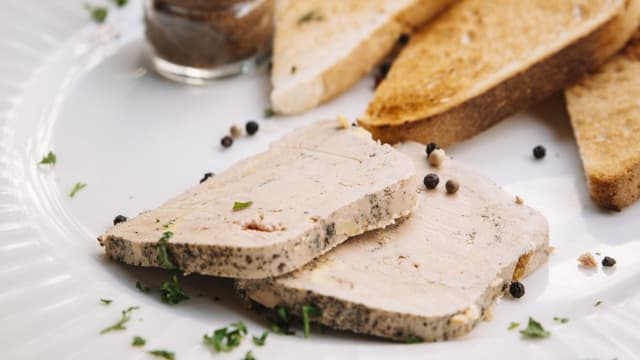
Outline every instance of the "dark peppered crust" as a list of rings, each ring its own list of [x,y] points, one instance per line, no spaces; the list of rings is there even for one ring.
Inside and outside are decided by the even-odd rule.
[[[411,140],[423,143],[434,142],[443,147],[468,139],[485,130],[503,119],[544,99],[578,80],[584,75],[596,69],[623,46],[626,41],[621,42],[619,48],[608,46],[614,38],[621,37],[616,33],[621,32],[618,15],[593,32],[577,40],[572,44],[528,68],[522,70],[508,79],[497,84],[483,93],[434,116],[421,119],[408,118],[403,124],[371,126],[365,121],[359,121],[359,125],[371,132],[373,138],[391,144]],[[629,6],[628,0],[624,8]],[[412,112],[407,109],[409,116]]]
[[[242,247],[181,243],[169,241],[167,247],[171,260],[183,273],[197,273],[206,275],[250,279],[257,279],[281,275],[297,269],[346,240],[347,236],[342,234],[336,234],[336,221],[353,220],[358,227],[360,233],[392,224],[396,219],[407,214],[394,214],[389,211],[399,201],[405,203],[415,203],[415,193],[406,189],[414,188],[414,178],[408,178],[365,197],[336,212],[326,219],[320,219],[315,226],[297,238],[281,244],[251,247]],[[157,242],[133,242],[123,238],[110,235],[97,238],[101,245],[105,247],[106,253],[112,259],[132,265],[147,267],[161,267],[157,260]],[[357,216],[346,218],[344,213],[349,213],[354,208],[360,209]]]

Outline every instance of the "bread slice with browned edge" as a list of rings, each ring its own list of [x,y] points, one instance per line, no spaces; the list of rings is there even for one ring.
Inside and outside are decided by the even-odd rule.
[[[359,120],[360,124],[371,131],[374,137],[390,143],[408,140],[423,142],[435,142],[445,146],[470,138],[511,114],[525,108],[576,81],[588,72],[595,69],[624,46],[640,22],[640,0],[586,0],[564,1],[536,0],[465,0],[451,6],[449,10],[427,25],[414,35],[392,66],[387,77],[380,85],[366,111]]]
[[[618,211],[640,198],[640,32],[637,32],[625,49],[593,74],[586,77],[565,91],[566,103],[580,151],[587,180],[593,200],[601,207]]]
[[[449,159],[438,168],[431,167],[425,159],[424,147],[414,142],[400,145],[399,150],[413,158],[418,174],[437,173],[442,181],[456,178],[460,183],[458,192],[448,196],[442,184],[434,190],[427,190],[420,184],[418,206],[406,220],[389,228],[364,234],[349,240],[302,269],[274,279],[239,281],[237,285],[241,296],[269,308],[284,306],[292,314],[300,316],[304,305],[314,305],[323,313],[312,320],[335,328],[403,341],[421,339],[427,341],[446,340],[466,334],[482,319],[489,316],[492,308],[513,279],[519,280],[546,262],[550,251],[548,240],[548,224],[540,213],[524,205],[517,204],[514,196],[504,192],[494,183],[461,164]]]
[[[390,52],[402,34],[411,32],[413,28],[421,25],[455,0],[279,0],[276,12],[276,27],[273,58],[271,102],[274,110],[282,114],[294,114],[310,109],[328,100],[344,91],[366,74]]]
[[[411,159],[391,147],[372,140],[369,133],[358,127],[340,128],[337,121],[320,121],[295,130],[271,145],[268,151],[246,159],[155,209],[113,227],[98,239],[109,257],[132,265],[176,268],[183,272],[238,278],[262,278],[280,275],[299,268],[352,236],[393,224],[396,219],[407,216],[416,203],[414,167]]]

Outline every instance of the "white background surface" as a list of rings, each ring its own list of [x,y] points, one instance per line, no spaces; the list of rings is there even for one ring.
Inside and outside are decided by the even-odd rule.
[[[551,242],[556,248],[549,264],[524,281],[528,294],[518,301],[503,299],[495,309],[493,321],[483,323],[467,337],[446,343],[405,345],[339,332],[316,334],[310,339],[270,335],[264,348],[255,348],[247,338],[242,347],[226,356],[212,353],[201,344],[202,335],[240,319],[248,324],[252,334],[260,334],[268,324],[260,317],[242,309],[232,295],[230,282],[191,275],[183,280],[191,300],[173,307],[162,303],[157,292],[145,295],[134,288],[137,279],[155,288],[171,274],[160,270],[138,269],[107,261],[95,239],[119,213],[131,216],[157,205],[199,181],[205,171],[219,172],[238,160],[265,149],[269,143],[293,127],[321,118],[332,118],[341,113],[355,119],[372,95],[373,78],[363,79],[354,89],[324,106],[298,117],[262,119],[269,87],[266,73],[223,81],[203,87],[186,87],[163,80],[145,69],[140,2],[134,0],[125,10],[112,9],[106,26],[93,25],[80,1],[3,0],[0,15],[0,280],[0,351],[6,359],[65,359],[152,358],[129,344],[135,334],[148,338],[146,349],[162,348],[175,351],[178,359],[242,358],[250,348],[258,359],[371,359],[406,358],[635,359],[640,352],[640,204],[618,213],[600,212],[588,198],[578,154],[560,95],[513,117],[468,142],[448,149],[450,154],[476,168],[544,214],[550,223]],[[218,143],[232,123],[242,125],[251,118],[260,122],[261,129],[255,137],[241,139],[226,151]],[[525,324],[529,315],[538,319],[553,333],[547,340],[526,340],[507,328],[512,320]],[[584,251],[600,251],[619,260],[615,269],[588,271],[578,268],[576,258]],[[134,305],[141,306],[125,331],[101,335],[97,332],[119,320],[121,310]],[[50,148],[58,155],[58,163],[50,170],[36,164]],[[548,147],[544,161],[533,161],[530,150],[539,143]],[[76,181],[89,184],[72,199],[67,196]],[[569,324],[554,324],[553,316],[569,317]],[[113,299],[111,306],[100,305],[99,298]]]

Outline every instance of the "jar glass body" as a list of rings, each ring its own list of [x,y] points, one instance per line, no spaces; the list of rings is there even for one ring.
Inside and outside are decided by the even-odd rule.
[[[273,33],[274,0],[145,0],[145,18],[146,34],[151,62],[157,72],[170,79],[193,84],[197,84],[222,77],[249,72],[268,60],[271,49]]]

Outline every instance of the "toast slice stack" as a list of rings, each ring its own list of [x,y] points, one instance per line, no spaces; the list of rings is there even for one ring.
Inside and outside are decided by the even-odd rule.
[[[640,32],[637,32],[623,51],[608,62],[596,72],[586,77],[565,91],[566,102],[581,155],[591,196],[598,205],[604,208],[618,211],[640,198]]]
[[[640,22],[640,0],[587,0],[565,1],[533,0],[464,0],[451,6],[449,10],[422,28],[400,54],[392,66],[386,79],[380,84],[373,99],[359,121],[361,125],[371,131],[374,137],[391,143],[408,140],[437,143],[446,146],[469,138],[508,116],[560,90],[601,65],[624,46]]]
[[[428,20],[455,0],[279,0],[276,12],[276,30],[274,43],[271,102],[274,110],[281,114],[290,114],[302,112],[328,100],[345,90],[366,74],[389,53],[403,33],[408,33]]]

